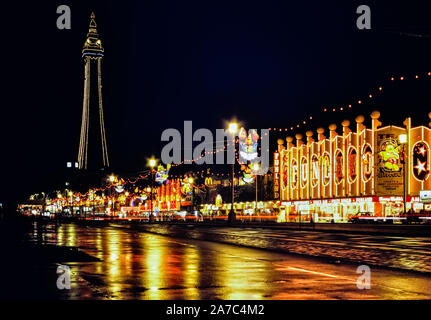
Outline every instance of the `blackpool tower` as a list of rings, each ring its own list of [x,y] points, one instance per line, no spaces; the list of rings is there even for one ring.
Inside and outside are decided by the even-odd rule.
[[[98,159],[96,166],[100,168],[101,162],[103,162],[103,167],[109,167],[109,162],[107,146],[103,111],[102,86],[101,65],[104,52],[97,30],[97,26],[93,12],[90,17],[89,31],[82,52],[82,56],[85,64],[83,108],[82,115],[82,120],[78,158],[78,169],[88,169],[89,165],[88,160],[88,151],[89,141],[91,141],[91,149],[98,152],[92,152],[92,156],[93,160]],[[92,73],[97,76],[97,87],[93,85],[94,90],[97,91],[98,99],[91,99],[92,85],[91,77]],[[97,110],[94,105],[99,105]],[[98,116],[99,120],[95,121]],[[100,150],[102,155],[100,157]],[[94,164],[96,161],[92,161]]]

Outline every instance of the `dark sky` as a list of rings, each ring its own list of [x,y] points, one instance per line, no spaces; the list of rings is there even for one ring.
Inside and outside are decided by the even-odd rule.
[[[394,1],[204,1],[66,1],[20,1],[15,4],[2,4],[1,22],[2,44],[2,117],[1,134],[3,147],[1,161],[2,179],[0,201],[16,200],[48,187],[52,178],[65,167],[67,161],[76,161],[79,141],[83,91],[83,64],[81,50],[87,33],[90,13],[94,10],[105,52],[103,63],[103,88],[106,128],[111,162],[118,169],[133,171],[145,168],[148,155],[160,155],[162,130],[172,127],[182,130],[184,120],[193,120],[194,126],[212,129],[222,128],[225,120],[236,117],[249,128],[288,127],[310,115],[314,116],[313,128],[346,118],[352,120],[360,113],[367,115],[375,108],[381,111],[383,124],[399,124],[408,115],[413,117],[413,124],[427,124],[431,103],[430,80],[407,81],[390,84],[387,80],[392,76],[423,74],[431,70],[431,21],[429,17],[431,6],[413,1],[405,1],[401,4]],[[357,30],[356,25],[356,7],[361,4],[370,5],[372,15],[372,30]],[[72,12],[72,30],[56,29],[56,7],[61,4],[70,5]],[[354,104],[352,111],[328,115],[322,114],[321,108],[350,104],[360,98],[367,102],[360,106]],[[385,85],[385,93],[371,102],[363,98],[380,85]],[[272,144],[280,136],[272,135]]]

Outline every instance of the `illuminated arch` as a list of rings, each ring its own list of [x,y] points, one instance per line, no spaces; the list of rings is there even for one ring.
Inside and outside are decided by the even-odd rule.
[[[351,146],[350,146],[347,153],[347,174],[348,182],[351,184],[355,182],[357,178],[357,151],[355,147]]]

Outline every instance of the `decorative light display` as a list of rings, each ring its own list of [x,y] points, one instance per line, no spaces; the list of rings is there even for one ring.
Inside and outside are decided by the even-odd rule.
[[[241,128],[240,132],[239,133],[239,153],[241,158],[247,161],[250,161],[254,159],[258,156],[257,149],[258,151],[258,146],[259,136],[256,131],[255,129],[250,129],[248,135],[244,128]]]
[[[242,180],[247,184],[252,182],[254,179],[252,172],[251,164],[247,164],[249,165],[241,165],[241,169],[243,174]]]
[[[189,179],[190,178],[186,178],[182,180],[181,185],[181,193],[184,195],[191,195],[192,193],[192,184]]]
[[[428,178],[430,170],[429,169],[429,148],[426,142],[422,141],[416,143],[413,147],[413,160],[412,158],[413,166],[413,174],[416,179],[420,181],[424,181]]]
[[[219,194],[217,194],[215,202],[215,204],[217,207],[221,207],[223,203],[222,198],[223,197]]]
[[[161,184],[165,183],[167,180],[169,176],[169,171],[171,167],[171,166],[169,163],[166,167],[166,169],[163,165],[159,165],[155,176],[155,181]]]
[[[397,172],[401,170],[400,161],[400,150],[401,146],[399,146],[396,139],[386,139],[380,146],[380,151],[378,154],[378,159],[381,166],[380,166],[383,171],[390,172]]]

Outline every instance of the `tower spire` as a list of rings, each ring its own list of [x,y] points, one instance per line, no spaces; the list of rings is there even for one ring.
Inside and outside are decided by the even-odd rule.
[[[88,149],[90,119],[90,107],[91,65],[96,62],[97,82],[98,105],[99,113],[99,124],[102,149],[103,167],[109,167],[109,162],[104,121],[102,93],[102,83],[101,66],[104,50],[101,41],[97,32],[97,25],[95,21],[95,15],[92,11],[90,18],[89,31],[82,52],[85,64],[84,87],[84,91],[83,108],[81,129],[80,144],[78,154],[78,163],[79,169],[87,169]]]
[[[87,34],[87,38],[84,44],[82,52],[83,56],[83,57],[88,56],[103,56],[104,50],[100,38],[99,40],[99,35],[97,31],[97,24],[95,20],[95,15],[93,11],[90,16],[89,30]]]

